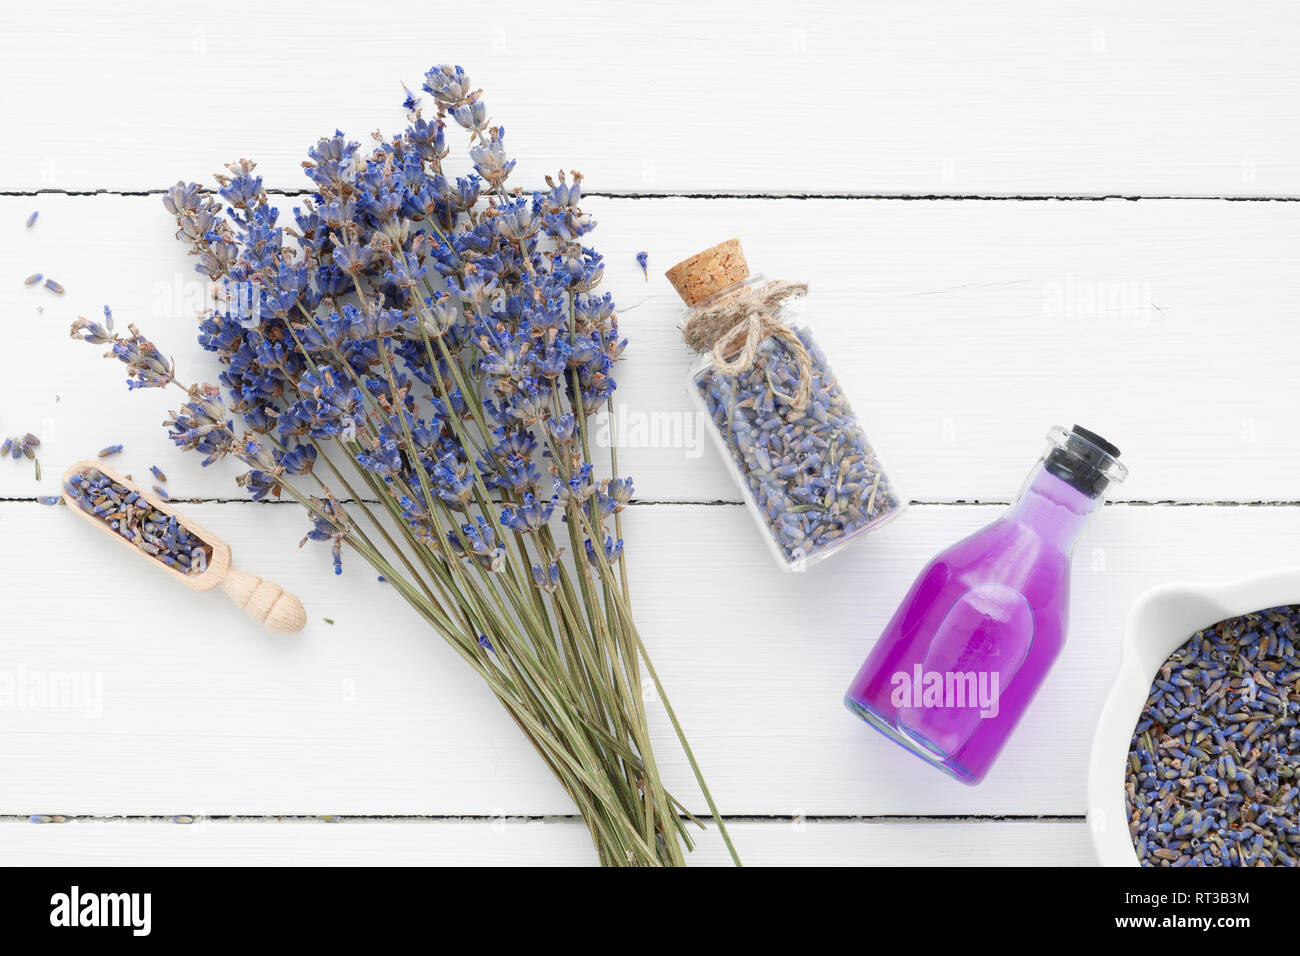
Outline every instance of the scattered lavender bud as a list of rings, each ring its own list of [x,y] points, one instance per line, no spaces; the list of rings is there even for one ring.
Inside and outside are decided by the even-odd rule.
[[[26,228],[32,228],[35,224],[39,215],[39,210],[32,212],[26,220]]]
[[[169,500],[171,496],[158,484],[153,484],[152,489],[157,495],[165,500]]]
[[[34,273],[24,279],[24,285],[31,286],[42,281],[43,277],[42,273]]]
[[[47,506],[56,506],[63,503],[63,497],[56,495],[51,496],[38,496],[37,501],[41,504]]]
[[[36,450],[41,444],[40,440],[33,434],[29,432],[22,436],[7,438],[0,442],[0,458],[9,457],[14,460],[28,459],[33,461],[36,480],[40,481],[41,473],[39,461],[36,456]]]
[[[1140,863],[1145,866],[1300,866],[1300,790],[1293,785],[1300,768],[1300,669],[1300,606],[1283,606],[1228,619],[1194,634],[1159,670],[1137,724],[1129,753],[1125,792],[1130,831]]]
[[[158,510],[138,492],[114,481],[95,468],[71,476],[64,489],[82,509],[95,517],[146,554],[182,573],[197,574],[206,569],[211,555],[212,548],[181,525],[177,519]]]
[[[64,294],[66,290],[60,283],[51,278],[44,280],[44,287],[58,295]]]
[[[150,470],[156,480],[161,483],[165,483],[167,480],[167,475],[157,466],[155,465],[150,467]]]
[[[648,281],[648,253],[645,251],[636,252],[636,261],[641,268],[646,281]]]
[[[122,452],[124,447],[122,444],[114,444],[103,448],[98,452],[97,457],[103,459],[114,456]]]

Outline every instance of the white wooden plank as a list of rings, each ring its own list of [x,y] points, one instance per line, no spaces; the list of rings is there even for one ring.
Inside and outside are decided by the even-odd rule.
[[[625,192],[1258,195],[1300,194],[1300,65],[1295,56],[1300,13],[1281,0],[1240,7],[1212,2],[1098,3],[1037,8],[989,3],[693,3],[683,0],[615,7],[589,0],[568,5],[558,19],[517,0],[480,8],[391,1],[364,17],[342,0],[322,0],[311,7],[147,2],[120,9],[84,0],[29,5],[11,19],[0,42],[3,127],[21,133],[25,146],[0,156],[0,188],[145,189],[204,174],[242,155],[260,160],[272,184],[297,187],[305,146],[338,127],[358,137],[399,126],[402,80],[414,88],[435,60],[459,61],[487,91],[493,116],[506,125],[522,177],[578,166],[595,189]]]
[[[16,823],[0,825],[0,866],[335,866],[506,865],[581,866],[594,864],[594,854],[584,828],[576,822],[492,821],[348,822],[341,823],[201,822],[183,826],[164,823],[84,822],[38,826]],[[1065,866],[1094,864],[1085,822],[1012,822],[929,823],[790,821],[734,821],[729,828],[747,866],[981,865]],[[711,830],[687,859],[691,865],[729,865],[726,849]]]
[[[196,595],[107,548],[92,529],[57,509],[11,502],[0,506],[0,565],[7,579],[0,671],[20,687],[46,688],[60,674],[89,675],[53,707],[11,694],[0,723],[0,814],[565,814],[573,808],[507,719],[446,648],[357,560],[336,579],[324,548],[293,549],[305,523],[294,506],[239,504],[193,505],[193,518],[231,541],[239,565],[276,579],[302,597],[311,620],[305,633],[284,639],[256,629],[219,594]],[[996,515],[994,507],[920,506],[873,538],[802,575],[778,574],[741,508],[667,505],[630,509],[625,526],[636,609],[648,644],[724,813],[739,815],[1083,814],[1085,765],[1093,723],[1118,662],[1119,622],[1139,591],[1168,579],[1211,578],[1292,562],[1300,541],[1300,507],[1110,507],[1099,516],[1076,560],[1071,641],[1016,736],[983,786],[971,789],[944,777],[854,720],[839,703],[844,689],[916,572],[934,552]],[[659,708],[651,703],[661,762],[671,786],[696,810],[701,806]]]
[[[607,283],[623,307],[623,327],[631,341],[615,406],[625,448],[620,459],[643,500],[737,500],[737,495],[685,393],[685,371],[692,359],[679,339],[679,302],[660,273],[677,259],[726,235],[741,234],[755,270],[812,283],[804,317],[816,326],[890,471],[905,494],[920,501],[1005,500],[1017,490],[1050,425],[1081,422],[1121,445],[1133,475],[1114,495],[1131,500],[1292,500],[1298,497],[1300,401],[1293,386],[1293,356],[1300,345],[1300,273],[1292,250],[1300,247],[1300,204],[1173,201],[1065,203],[592,199],[608,264]],[[127,393],[117,367],[65,336],[69,320],[112,302],[120,323],[135,321],[176,358],[182,375],[213,378],[217,362],[195,345],[194,311],[203,291],[157,197],[0,198],[0,307],[8,318],[8,347],[0,357],[0,433],[34,431],[43,437],[46,480],[36,486],[29,467],[0,461],[0,497],[54,491],[62,466],[109,443],[126,443],[123,467],[141,472],[159,462],[172,477],[173,494],[238,497],[228,465],[204,471],[171,449],[159,424],[179,394]],[[55,277],[69,289],[63,298],[20,282],[35,270]],[[633,257],[641,249],[650,251],[651,279],[645,281]],[[43,213],[34,230],[21,225],[34,206]]]

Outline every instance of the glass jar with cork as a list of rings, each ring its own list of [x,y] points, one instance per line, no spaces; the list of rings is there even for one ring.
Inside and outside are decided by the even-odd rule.
[[[675,265],[665,273],[687,306],[682,331],[687,344],[702,356],[688,375],[688,393],[711,423],[710,431],[774,557],[784,570],[802,570],[902,513],[906,504],[886,474],[841,385],[807,324],[786,321],[786,303],[807,293],[806,284],[764,280],[761,275],[751,275],[738,239],[729,239]]]

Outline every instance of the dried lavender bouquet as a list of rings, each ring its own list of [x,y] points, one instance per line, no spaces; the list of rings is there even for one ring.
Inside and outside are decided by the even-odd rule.
[[[337,573],[345,548],[370,563],[490,688],[571,795],[606,865],[678,865],[692,845],[688,827],[699,822],[665,790],[652,750],[641,688],[643,670],[653,681],[729,850],[732,845],[632,619],[619,514],[634,492],[609,449],[609,477],[598,477],[590,421],[615,389],[613,369],[624,348],[611,295],[599,292],[603,259],[581,242],[596,224],[579,209],[581,176],[559,177],[531,195],[505,185],[514,165],[480,95],[459,66],[430,69],[423,85],[436,109],[430,118],[408,90],[404,131],[365,150],[339,133],[318,141],[303,164],[314,192],[283,228],[250,161],[240,161],[218,178],[221,202],[182,182],[163,198],[204,273],[223,291],[223,302],[201,318],[199,340],[223,365],[219,384],[184,387],[188,399],[166,424],[176,445],[202,453],[205,465],[229,456],[249,467],[237,480],[255,498],[290,497],[308,510],[313,524],[306,538],[331,544]],[[171,361],[134,327],[118,332],[107,322],[76,321],[72,335],[100,345],[128,366],[129,387],[179,387]],[[444,169],[447,118],[467,131],[472,172],[458,178]]]

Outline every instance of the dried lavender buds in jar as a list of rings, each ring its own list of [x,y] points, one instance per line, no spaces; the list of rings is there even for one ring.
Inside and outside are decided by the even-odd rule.
[[[1193,635],[1159,670],[1135,730],[1129,754],[1125,790],[1130,832],[1142,866],[1296,866],[1300,861],[1300,619],[1300,605],[1263,610],[1220,622]]]
[[[809,328],[787,324],[781,316],[784,303],[807,292],[803,284],[765,281],[750,275],[738,240],[732,239],[674,266],[666,273],[689,308],[683,327],[686,343],[706,356],[691,372],[689,389],[714,426],[713,436],[731,467],[750,509],[782,567],[792,569],[820,559],[900,513],[905,504],[884,471],[826,357]]]
[[[788,346],[769,337],[758,348],[752,368],[730,377],[709,367],[696,375],[695,384],[734,464],[738,467],[768,530],[787,561],[816,557],[897,512],[901,502],[810,331],[802,328],[795,333],[811,359],[813,380],[808,401],[799,413],[791,410],[798,374]]]
[[[186,574],[198,574],[207,569],[212,553],[211,547],[189,531],[175,518],[157,509],[137,491],[120,484],[97,470],[89,469],[71,476],[65,484],[65,491],[82,510],[95,517],[137,548],[168,566]]]

